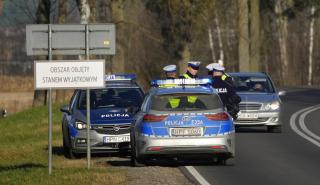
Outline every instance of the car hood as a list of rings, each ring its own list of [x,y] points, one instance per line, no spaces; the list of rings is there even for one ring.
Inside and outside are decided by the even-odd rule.
[[[115,124],[132,123],[134,118],[135,113],[130,112],[126,109],[92,109],[90,112],[91,124]],[[86,110],[79,110],[75,112],[75,118],[83,122],[86,122]]]
[[[276,93],[238,93],[240,92],[236,93],[241,97],[241,103],[248,102],[258,102],[263,103],[275,101],[280,99],[279,98]]]

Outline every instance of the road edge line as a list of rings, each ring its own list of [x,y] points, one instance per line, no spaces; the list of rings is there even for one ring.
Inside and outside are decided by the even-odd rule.
[[[205,180],[205,178],[201,175],[200,174],[193,166],[186,166],[184,167],[199,184],[204,185],[210,185],[210,183],[209,182]]]

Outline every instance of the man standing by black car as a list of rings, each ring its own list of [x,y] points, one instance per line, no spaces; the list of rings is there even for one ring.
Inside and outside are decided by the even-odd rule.
[[[237,115],[239,111],[239,104],[241,100],[240,96],[237,95],[235,90],[233,84],[232,78],[230,77],[224,72],[225,68],[219,64],[218,63],[208,64],[207,68],[209,71],[212,70],[213,87],[216,89],[224,105],[227,109],[228,113],[234,118],[232,119],[237,119]]]

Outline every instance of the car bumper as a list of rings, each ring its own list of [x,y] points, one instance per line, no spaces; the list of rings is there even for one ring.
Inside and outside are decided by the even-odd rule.
[[[235,125],[239,126],[243,125],[244,126],[264,126],[262,125],[272,126],[281,125],[281,123],[279,120],[279,115],[280,113],[278,111],[274,112],[265,112],[253,111],[249,112],[241,111],[241,114],[245,113],[250,114],[257,114],[257,118],[252,118],[248,119],[244,118],[239,118],[236,120],[234,122]]]
[[[130,141],[125,142],[109,143],[104,143],[103,138],[109,136],[129,136],[130,139],[130,133],[118,135],[110,135],[97,133],[95,130],[90,130],[90,140],[91,152],[94,153],[101,153],[106,152],[119,151],[119,149],[129,149],[130,147]],[[77,132],[79,133],[73,138],[71,138],[72,144],[72,150],[77,153],[86,153],[87,151],[87,146],[86,139],[87,137],[86,130],[82,130]]]
[[[139,136],[136,144],[138,153],[138,155],[142,156],[157,155],[168,155],[172,156],[185,155],[201,155],[201,154],[205,155],[210,154],[208,155],[219,154],[227,154],[233,157],[235,150],[234,133],[229,133],[229,134],[213,137],[194,138],[190,137],[186,138],[163,138],[144,136]],[[154,150],[158,148],[160,150]]]

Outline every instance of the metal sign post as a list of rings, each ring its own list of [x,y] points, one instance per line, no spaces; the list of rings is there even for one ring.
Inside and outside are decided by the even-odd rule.
[[[28,56],[35,55],[48,55],[48,60],[52,61],[52,55],[86,55],[86,61],[89,61],[90,54],[97,55],[114,55],[116,50],[115,41],[115,24],[69,24],[60,25],[58,24],[35,24],[33,25],[27,25],[26,30],[26,50]],[[56,89],[59,87],[66,88],[65,84],[41,84],[41,80],[40,80],[36,89],[48,89],[48,120],[49,124],[48,135],[48,161],[49,175],[52,171],[52,88]],[[97,87],[88,83],[86,87],[87,100],[86,98],[87,108],[87,168],[90,169],[91,154],[90,133],[91,126],[90,111],[90,88]],[[72,83],[69,88],[81,87],[76,84]],[[101,79],[103,86],[98,85],[97,89],[103,87],[104,83],[103,76],[102,76]],[[63,78],[60,76],[55,76],[54,74],[49,74],[57,78]],[[39,76],[48,75],[48,74],[41,74],[39,71]],[[99,69],[105,68],[104,61],[103,66]],[[43,69],[47,69],[44,64]],[[57,65],[56,63],[51,65]],[[66,74],[67,77],[70,74]],[[50,71],[45,72],[50,73]],[[105,74],[103,70],[103,74]]]
[[[53,89],[49,88],[48,101],[48,115],[49,113],[48,119],[49,125],[48,132],[48,166],[49,174],[53,173],[52,172],[52,127],[53,129],[52,122],[52,90]],[[48,60],[51,61],[52,59],[52,28],[50,23],[48,26]]]
[[[87,168],[90,169],[91,163],[90,165],[91,157],[91,150],[90,133],[91,122],[90,113],[90,90],[88,87],[86,91],[87,96],[86,105],[87,103],[86,109],[87,107]],[[86,50],[86,59],[89,60],[89,31],[88,24],[86,24],[85,31],[85,36],[86,42],[85,40]]]

